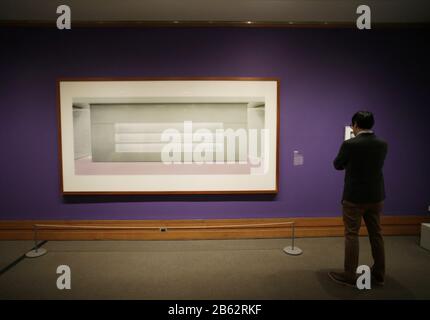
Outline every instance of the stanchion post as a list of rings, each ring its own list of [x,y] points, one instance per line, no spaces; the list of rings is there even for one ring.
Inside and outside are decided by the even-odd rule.
[[[37,225],[33,225],[33,229],[34,245],[35,251],[37,254],[38,250],[37,235]]]
[[[26,253],[25,256],[29,258],[35,258],[43,255],[47,253],[47,250],[44,248],[39,248],[38,243],[38,229],[36,224],[34,224],[33,227],[33,234],[34,244],[34,248]]]
[[[299,255],[303,253],[303,251],[299,248],[295,246],[295,222],[293,221],[291,225],[291,232],[292,236],[291,237],[292,245],[286,247],[282,250],[286,253],[290,255]]]
[[[294,251],[295,245],[295,223],[293,223],[292,226],[292,247]]]

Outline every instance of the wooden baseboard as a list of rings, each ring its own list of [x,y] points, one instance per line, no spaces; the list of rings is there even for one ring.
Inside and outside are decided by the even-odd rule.
[[[344,231],[342,219],[338,217],[329,217],[325,218],[290,218],[250,219],[224,219],[202,220],[65,220],[44,220],[0,221],[0,240],[28,240],[33,239],[33,225],[38,224],[45,225],[38,228],[38,240],[183,240],[206,239],[235,239],[258,238],[282,238],[291,236],[291,227],[287,225],[256,226],[256,224],[273,224],[295,221],[295,233],[297,237],[317,237],[342,236]],[[420,216],[384,216],[382,220],[383,234],[388,235],[418,235],[420,231],[420,225],[424,222],[430,222],[430,217]],[[368,232],[364,226],[360,233],[365,236]],[[50,227],[46,225],[57,225],[57,227]],[[129,230],[123,227],[136,228]],[[166,231],[159,230],[164,227]],[[103,225],[103,229],[97,228]],[[150,229],[135,229],[142,228]]]

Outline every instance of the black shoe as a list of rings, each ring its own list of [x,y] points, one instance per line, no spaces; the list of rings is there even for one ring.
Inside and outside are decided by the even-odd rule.
[[[382,278],[382,280],[377,278],[372,275],[371,280],[371,284],[377,286],[381,287],[385,285],[385,282]]]
[[[348,277],[344,274],[346,273],[334,272],[329,272],[328,275],[333,281],[339,284],[346,286],[353,287],[355,288],[356,286],[356,281],[348,279]]]

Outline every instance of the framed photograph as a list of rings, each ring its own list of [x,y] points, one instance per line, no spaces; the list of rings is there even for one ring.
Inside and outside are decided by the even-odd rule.
[[[278,189],[279,80],[270,78],[157,78],[153,79],[63,79],[58,81],[61,181],[63,194],[162,194],[259,193],[276,193]]]

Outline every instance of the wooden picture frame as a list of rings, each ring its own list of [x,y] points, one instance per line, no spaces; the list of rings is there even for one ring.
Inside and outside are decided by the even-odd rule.
[[[58,118],[61,189],[63,195],[108,194],[219,194],[278,193],[279,97],[279,80],[275,78],[241,78],[66,78],[57,80],[58,100]]]

